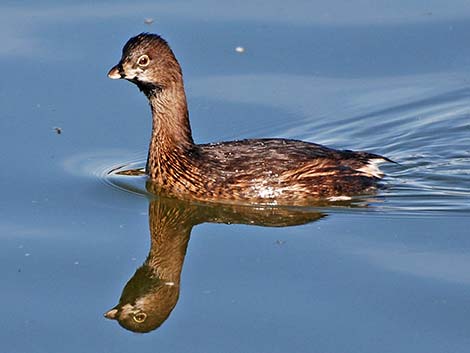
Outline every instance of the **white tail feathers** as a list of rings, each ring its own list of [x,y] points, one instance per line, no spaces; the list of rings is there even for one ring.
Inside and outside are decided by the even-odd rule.
[[[382,178],[385,174],[380,170],[379,165],[382,163],[386,162],[386,160],[381,158],[373,158],[375,159],[370,159],[366,165],[356,170],[362,173],[364,175],[369,177]]]

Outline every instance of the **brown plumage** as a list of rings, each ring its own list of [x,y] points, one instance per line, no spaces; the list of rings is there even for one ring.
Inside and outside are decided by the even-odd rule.
[[[121,61],[109,71],[108,76],[114,79],[124,78],[136,84],[149,100],[153,118],[152,133],[147,162],[146,171],[154,188],[180,196],[209,201],[287,204],[305,204],[319,199],[349,196],[374,192],[382,175],[375,163],[391,160],[375,154],[345,150],[336,150],[320,145],[296,140],[280,139],[251,139],[210,144],[194,144],[192,137],[181,69],[167,42],[157,35],[144,33],[130,39],[124,46]]]
[[[217,205],[209,203],[194,202],[161,196],[150,201],[149,209],[150,249],[148,256],[144,263],[135,273],[125,286],[117,305],[105,313],[105,318],[117,320],[121,326],[129,330],[143,333],[156,329],[168,318],[178,301],[180,290],[181,273],[188,244],[193,226],[206,222],[213,223],[240,224],[275,227],[294,226],[316,221],[325,216],[308,208],[265,206],[255,208],[250,206],[238,205]]]

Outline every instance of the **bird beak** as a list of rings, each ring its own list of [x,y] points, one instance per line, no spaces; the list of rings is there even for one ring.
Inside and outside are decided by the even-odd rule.
[[[121,64],[118,64],[112,68],[111,69],[108,73],[108,77],[112,79],[120,79],[125,77],[122,66]]]
[[[104,317],[108,319],[115,320],[117,316],[118,312],[118,309],[114,308],[108,311],[104,314]]]

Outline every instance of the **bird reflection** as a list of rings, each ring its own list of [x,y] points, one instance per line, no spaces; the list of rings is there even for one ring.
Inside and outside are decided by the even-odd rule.
[[[276,227],[300,225],[318,220],[325,215],[310,209],[292,208],[282,208],[270,206],[256,206],[197,204],[193,202],[164,197],[159,197],[150,201],[149,208],[149,221],[151,240],[151,247],[147,258],[144,263],[127,283],[124,288],[118,304],[112,309],[105,313],[105,318],[117,320],[122,327],[135,332],[149,332],[159,327],[168,317],[178,301],[180,286],[180,277],[190,235],[193,226],[207,222],[211,223],[242,224]]]

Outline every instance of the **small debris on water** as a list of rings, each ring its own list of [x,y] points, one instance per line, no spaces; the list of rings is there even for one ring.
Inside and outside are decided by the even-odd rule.
[[[53,129],[58,135],[62,134],[62,128],[58,127],[53,127]]]
[[[144,24],[149,25],[153,24],[154,20],[155,19],[149,18],[145,18],[144,20]]]
[[[28,253],[25,253],[24,256],[26,257],[28,257],[32,254]]]
[[[245,48],[241,46],[237,46],[235,49],[236,52],[239,53],[243,53],[245,52]]]
[[[79,265],[79,261],[75,261],[74,264],[75,265]]]
[[[280,246],[285,244],[287,242],[283,240],[277,240],[276,239],[275,244]]]

